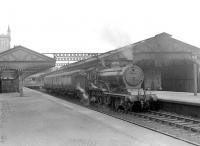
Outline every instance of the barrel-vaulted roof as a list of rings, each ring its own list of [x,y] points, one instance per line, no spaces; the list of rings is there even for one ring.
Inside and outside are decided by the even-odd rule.
[[[56,62],[54,59],[41,54],[27,48],[22,46],[17,46],[13,48],[0,53],[0,70],[19,70],[23,72],[25,77],[26,76],[31,75],[31,74],[39,72],[52,67],[55,66],[55,62]]]

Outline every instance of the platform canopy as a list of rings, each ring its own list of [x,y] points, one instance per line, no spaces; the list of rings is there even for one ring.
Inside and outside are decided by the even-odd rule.
[[[0,53],[0,92],[12,92],[19,91],[22,96],[23,92],[22,90],[21,92],[23,85],[23,80],[27,77],[31,75],[48,69],[54,66],[56,61],[52,58],[46,56],[24,47],[22,46],[17,46],[13,48]]]
[[[55,65],[55,61],[54,59],[41,54],[29,49],[22,46],[18,46],[1,53],[0,54],[0,70],[15,70],[19,71],[23,73],[23,77],[26,77],[32,74],[45,70],[54,66]]]

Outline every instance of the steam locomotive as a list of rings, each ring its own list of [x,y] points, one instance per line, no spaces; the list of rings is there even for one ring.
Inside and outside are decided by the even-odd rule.
[[[107,106],[112,108],[116,110],[122,110],[127,112],[130,111],[142,111],[150,109],[157,109],[157,95],[152,94],[148,91],[141,89],[141,86],[144,80],[144,74],[141,68],[135,65],[128,65],[123,67],[117,66],[109,68],[88,70],[75,70],[54,75],[49,75],[44,78],[44,88],[49,92],[54,92],[58,93],[67,94],[71,96],[80,98],[85,101],[89,104],[99,104]]]

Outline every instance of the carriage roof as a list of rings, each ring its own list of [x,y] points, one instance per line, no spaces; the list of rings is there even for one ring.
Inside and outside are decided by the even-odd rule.
[[[45,77],[45,78],[54,77],[63,76],[67,76],[79,73],[83,73],[85,71],[81,70],[75,70],[73,71],[67,72],[56,74],[50,75]]]

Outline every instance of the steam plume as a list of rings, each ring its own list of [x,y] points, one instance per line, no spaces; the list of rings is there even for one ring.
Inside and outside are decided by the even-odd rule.
[[[102,34],[103,39],[110,43],[111,44],[115,47],[118,48],[123,47],[123,49],[122,53],[124,57],[128,60],[133,60],[133,49],[132,45],[130,45],[132,41],[131,40],[128,34],[124,32],[119,30],[120,29],[116,29],[109,27],[107,27],[103,32],[103,36]]]
[[[82,98],[81,100],[85,105],[89,105],[89,99],[88,95],[84,89],[80,86],[80,83],[78,83],[76,87],[78,91],[79,90],[82,94]]]

